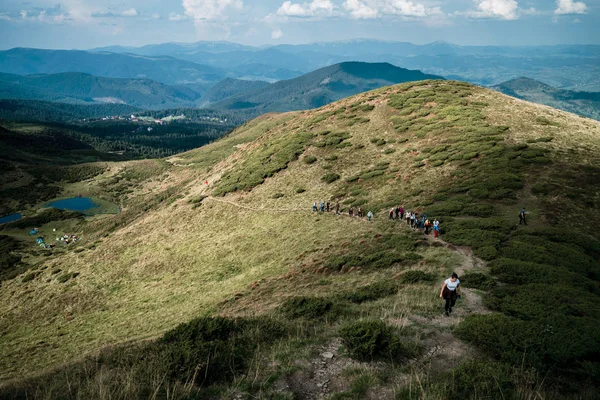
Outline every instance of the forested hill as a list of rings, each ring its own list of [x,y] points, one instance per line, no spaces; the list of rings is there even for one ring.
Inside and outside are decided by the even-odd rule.
[[[410,81],[417,81],[427,79],[442,79],[441,77],[425,74],[419,71],[400,68],[387,63],[376,63],[346,62],[319,69],[297,78],[277,82],[269,86],[242,93],[224,101],[214,105],[215,108],[252,110],[258,114],[271,111],[281,112],[295,110],[316,108],[348,96],[380,87]]]
[[[0,74],[0,98],[9,99],[28,99],[75,103],[108,103],[125,104],[145,108],[165,108],[183,106],[192,106],[201,97],[200,93],[182,86],[174,87],[147,79],[136,79],[106,78],[83,73],[70,72],[55,74],[29,75],[25,76],[12,74]]]
[[[110,103],[108,104],[97,104],[91,105],[71,104],[33,100],[20,100],[0,99],[0,119],[15,121],[61,122],[65,122],[91,118],[99,118],[109,116],[127,116],[140,110],[135,107],[127,105]]]

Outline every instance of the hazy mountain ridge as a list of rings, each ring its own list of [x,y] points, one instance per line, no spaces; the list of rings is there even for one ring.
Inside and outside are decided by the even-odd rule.
[[[75,50],[52,50],[17,48],[0,52],[0,72],[23,75],[34,74],[53,74],[67,72],[80,72],[110,78],[146,78],[167,84],[203,82],[215,82],[222,79],[227,75],[224,71],[211,67],[163,55],[159,56],[144,56],[133,54],[123,54],[103,52],[90,52]]]
[[[207,42],[145,46],[140,48],[112,49],[148,55],[164,54],[227,69],[245,68],[248,76],[270,76],[280,79],[287,79],[293,77],[273,71],[266,74],[261,73],[263,63],[286,70],[306,72],[345,61],[388,62],[401,67],[421,70],[427,73],[463,80],[482,85],[498,84],[519,75],[533,76],[549,82],[554,86],[567,88],[600,91],[596,77],[600,74],[600,45],[518,46],[462,46],[444,42],[436,42],[424,45],[416,45],[411,43],[363,39],[357,40],[291,45],[281,45],[257,47],[241,46],[233,43],[219,42],[214,44],[219,50],[211,53],[211,44]],[[245,64],[256,64],[251,72]]]
[[[533,79],[525,77],[520,77],[491,87],[494,89],[509,95],[529,101],[546,105],[593,119],[600,120],[600,92],[592,92],[574,91],[559,89]]]

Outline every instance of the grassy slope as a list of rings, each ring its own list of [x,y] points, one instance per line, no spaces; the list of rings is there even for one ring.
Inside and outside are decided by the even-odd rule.
[[[453,270],[481,269],[481,263],[464,252],[420,244],[420,238],[385,220],[385,209],[401,202],[410,209],[419,207],[440,218],[448,240],[473,246],[478,256],[493,260],[506,253],[524,231],[513,231],[518,211],[525,204],[530,214],[530,229],[556,227],[592,236],[599,221],[594,209],[598,207],[597,169],[599,164],[600,124],[543,106],[534,105],[467,84],[440,81],[401,85],[355,96],[313,111],[264,116],[245,125],[235,133],[208,146],[173,158],[170,165],[148,161],[117,166],[97,178],[97,184],[125,201],[125,212],[119,216],[98,218],[87,224],[85,250],[47,258],[39,267],[40,274],[32,281],[22,283],[22,276],[4,283],[0,296],[1,379],[13,378],[95,352],[104,345],[154,337],[178,324],[203,314],[250,315],[278,312],[271,310],[291,295],[327,296],[350,291],[367,282],[387,281],[410,268],[434,273],[436,282],[406,286],[392,297],[366,306],[350,306],[355,314],[345,319],[381,318],[397,328],[412,327],[427,350],[429,341],[454,343],[457,348],[468,346],[445,333],[469,315],[483,312],[476,292],[468,292],[471,298],[452,321],[440,320],[436,292],[443,276]],[[358,204],[377,213],[374,224],[332,215],[315,216],[308,210],[313,201],[338,197],[344,206]],[[290,342],[267,356],[277,359],[280,367],[291,367],[300,358],[318,350],[315,346],[294,352]],[[415,372],[397,371],[399,378],[389,382],[377,377],[378,385],[397,392],[414,376],[422,378],[428,359]],[[464,351],[440,356],[433,364],[433,371],[445,371],[472,353]],[[315,327],[319,345],[335,339],[338,324]],[[75,280],[59,284],[50,272],[56,268],[81,273]],[[227,192],[237,187],[254,187],[252,191],[201,200],[204,195]],[[340,257],[347,257],[346,267],[361,266],[361,272],[337,273]],[[393,253],[398,257],[379,267],[364,256],[375,253],[384,260]],[[594,279],[594,266],[584,257],[587,270],[577,272]],[[321,178],[330,172],[342,178],[328,185]],[[585,191],[579,190],[576,177],[588,181]],[[466,336],[469,340],[486,347],[486,339]],[[309,165],[302,160],[312,154],[318,161]],[[471,227],[489,227],[474,236]],[[529,246],[526,234],[519,246]],[[207,178],[211,184],[208,190],[201,183]],[[582,236],[593,245],[591,236]]]

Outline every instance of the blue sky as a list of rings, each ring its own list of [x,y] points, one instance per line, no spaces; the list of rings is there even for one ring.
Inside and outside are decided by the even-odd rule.
[[[600,0],[455,0],[447,1],[425,0],[263,0],[133,0],[111,1],[89,0],[35,0],[27,1],[3,0],[0,6],[0,48],[24,47],[84,49],[115,44],[137,46],[154,43],[175,42],[192,42],[202,40],[223,40],[254,45],[344,40],[355,38],[370,38],[410,42],[421,44],[442,40],[463,45],[504,45],[600,44]]]

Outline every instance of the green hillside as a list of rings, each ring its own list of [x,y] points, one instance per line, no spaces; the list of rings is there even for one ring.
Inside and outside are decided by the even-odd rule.
[[[206,105],[224,100],[244,92],[263,89],[269,86],[269,83],[262,81],[251,81],[228,78],[218,83],[208,90],[202,97],[202,103]]]
[[[67,73],[44,75],[26,75],[0,74],[0,98],[9,99],[28,99],[72,103],[108,103],[125,104],[142,108],[165,108],[183,106],[191,106],[202,96],[198,93],[184,87],[173,87],[147,79],[121,79],[100,77],[82,73],[71,72]]]
[[[166,159],[103,164],[103,172],[82,182],[64,183],[66,192],[86,191],[123,206],[120,214],[39,223],[40,235],[50,238],[68,229],[84,238],[75,244],[50,250],[35,248],[24,224],[7,224],[2,231],[2,249],[21,274],[3,278],[0,299],[0,398],[97,398],[446,399],[593,399],[598,397],[600,348],[600,237],[596,228],[600,219],[600,123],[457,81],[427,80],[377,89],[308,111],[263,115],[207,146]],[[389,208],[399,205],[441,221],[441,239],[435,239],[387,217]],[[442,283],[454,270],[461,277],[462,295],[451,315],[445,317],[439,296]],[[312,204],[322,200],[340,204],[342,214],[310,211]],[[375,212],[373,220],[348,216],[349,207]],[[525,206],[528,225],[519,225],[518,213]]]
[[[508,95],[533,102],[546,105],[593,119],[600,120],[600,93],[596,92],[590,92],[574,91],[555,88],[541,82],[525,77],[521,77],[493,86],[492,88]]]
[[[213,106],[215,108],[238,110],[253,110],[257,115],[271,111],[281,112],[315,108],[352,95],[384,86],[398,83],[428,79],[443,79],[433,75],[426,75],[419,71],[408,70],[385,63],[372,63],[346,62],[319,69],[294,79],[280,81],[265,87],[241,93]]]

